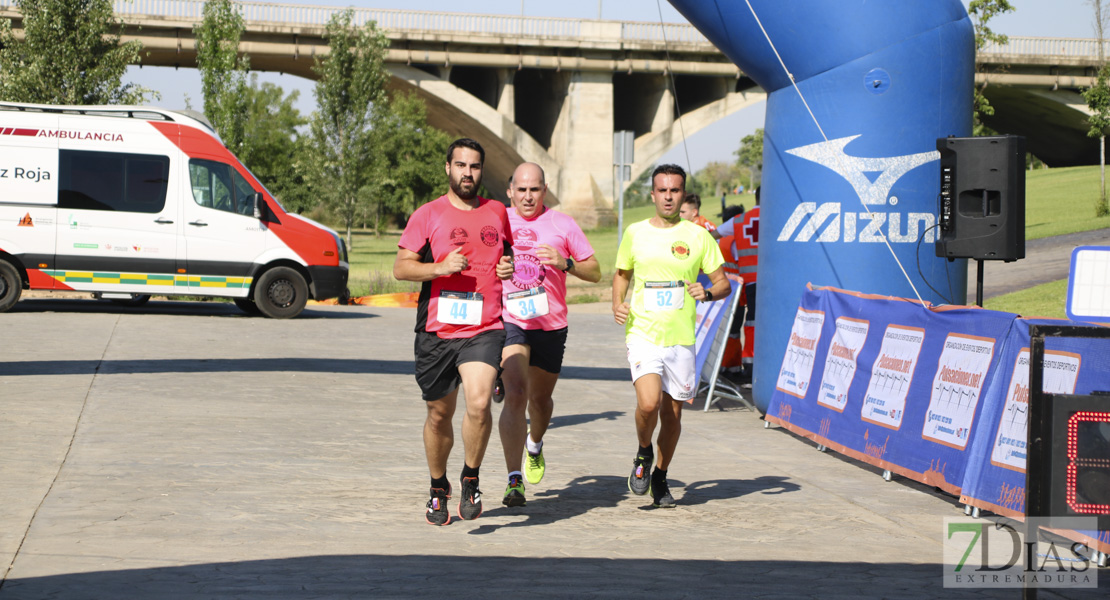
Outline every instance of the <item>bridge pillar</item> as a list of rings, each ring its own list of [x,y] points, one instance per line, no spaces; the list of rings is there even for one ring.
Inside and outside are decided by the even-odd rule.
[[[497,73],[498,85],[498,89],[496,110],[510,121],[515,121],[515,69],[499,69]]]
[[[550,154],[561,166],[560,175],[555,189],[561,203],[560,209],[575,217],[583,228],[615,224],[612,195],[613,175],[613,85],[611,73],[578,71],[570,75],[566,98],[557,118],[551,139]]]

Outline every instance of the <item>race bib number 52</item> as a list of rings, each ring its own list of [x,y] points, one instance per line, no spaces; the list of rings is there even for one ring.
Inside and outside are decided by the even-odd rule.
[[[644,301],[645,309],[649,311],[656,311],[679,310],[683,308],[686,293],[684,281],[673,281],[657,282],[647,281],[644,287]]]

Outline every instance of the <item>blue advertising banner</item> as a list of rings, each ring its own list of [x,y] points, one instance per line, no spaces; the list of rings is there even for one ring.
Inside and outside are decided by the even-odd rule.
[[[709,302],[699,302],[696,307],[695,332],[695,348],[696,374],[695,381],[701,383],[703,369],[709,356],[714,338],[719,329],[727,322],[728,316],[726,309],[730,307],[733,295],[738,294],[742,284],[742,278],[726,273],[732,287],[730,294],[723,298]],[[707,289],[712,286],[709,279],[705,274],[700,274],[697,280]]]
[[[794,320],[766,419],[838,452],[958,495],[965,476],[969,449],[974,442],[984,402],[980,401],[1005,345],[1017,315],[969,307],[934,308],[903,299],[857,294],[829,288],[811,288],[804,294]]]
[[[1036,319],[1019,319],[1011,332],[1006,351],[1000,363],[998,376],[993,378],[984,399],[982,431],[969,451],[969,464],[962,487],[961,502],[1010,517],[1022,518],[1025,512],[1026,478],[1027,415],[1031,392],[1029,384],[1030,347],[1029,324],[1086,325],[1075,321]],[[1087,339],[1051,337],[1045,339],[1044,392],[1087,395],[1099,391],[1110,391],[1110,342]],[[1110,531],[1082,533],[1096,538],[1106,550],[1110,550]],[[1110,448],[1102,450],[1110,457]]]

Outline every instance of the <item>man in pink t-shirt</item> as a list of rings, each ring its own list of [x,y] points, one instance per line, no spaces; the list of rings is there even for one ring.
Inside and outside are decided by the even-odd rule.
[[[425,513],[427,523],[446,526],[451,519],[446,503],[452,492],[445,472],[454,437],[452,423],[460,382],[464,390],[467,405],[462,427],[465,461],[461,479],[462,495],[458,509],[459,518],[476,519],[482,511],[479,470],[493,425],[490,401],[505,339],[501,316],[501,281],[512,276],[511,231],[504,204],[477,196],[484,163],[484,150],[476,141],[464,138],[453,142],[447,152],[448,194],[418,208],[410,219],[400,240],[393,274],[399,280],[422,282],[417,311],[415,350],[416,378],[427,407],[423,436],[431,480],[430,496]]]
[[[594,284],[600,280],[600,266],[587,239],[572,217],[543,206],[547,190],[543,170],[534,163],[522,163],[513,173],[508,191],[512,206],[508,211],[513,237],[514,271],[511,278],[503,283],[503,315],[506,337],[502,362],[505,399],[499,422],[499,428],[510,479],[502,501],[506,506],[522,506],[526,503],[524,477],[532,484],[539,483],[544,473],[543,436],[549,425],[553,410],[552,393],[560,374],[567,335],[566,278],[568,273]],[[527,452],[523,476],[521,472],[522,453]]]

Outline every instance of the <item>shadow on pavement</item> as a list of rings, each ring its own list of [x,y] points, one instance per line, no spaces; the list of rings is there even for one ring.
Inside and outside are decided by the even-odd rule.
[[[741,560],[737,561],[542,557],[403,555],[330,555],[110,571],[99,571],[8,580],[0,588],[0,599],[145,598],[453,598],[472,596],[491,598],[625,598],[634,597],[669,598],[984,598],[1020,596],[1020,590],[943,588],[941,564],[913,564],[890,561],[862,562]],[[1106,598],[1106,582],[1101,590],[1053,590],[1066,598]],[[614,548],[620,548],[619,532],[614,532]],[[666,543],[661,539],[658,554],[666,553]]]
[[[135,314],[200,316],[207,317],[229,317],[265,319],[265,317],[246,314],[231,302],[213,301],[171,301],[153,300],[139,307],[129,307],[104,300],[78,299],[52,299],[34,298],[22,300],[9,310],[10,313],[51,312],[108,314]],[[374,318],[380,315],[358,311],[317,310],[310,304],[296,319],[357,319]]]
[[[314,358],[218,358],[214,359],[166,359],[25,361],[0,362],[0,376],[107,374],[195,373],[242,372],[301,372],[355,374],[412,374],[415,370],[413,360],[393,360]]]
[[[588,380],[603,381],[612,381],[629,380],[629,368],[623,368],[589,367],[567,366],[564,365],[559,378],[566,379]]]
[[[590,422],[603,420],[608,421],[615,421],[626,413],[619,411],[606,411],[599,413],[582,414],[572,415],[564,415],[552,417],[549,424],[549,429],[579,425]]]
[[[680,505],[685,506],[704,504],[710,501],[737,498],[748,494],[759,493],[767,495],[774,495],[792,492],[800,490],[800,486],[790,481],[787,477],[764,476],[750,480],[742,480],[738,479],[728,480],[715,480],[694,482],[686,485],[681,496],[678,501]],[[671,484],[672,492],[676,491],[677,485]]]
[[[593,510],[615,506],[627,496],[627,478],[615,476],[584,476],[573,479],[565,488],[544,490],[529,496],[527,506],[522,509],[499,506],[487,510],[483,515],[500,516],[521,515],[527,519],[501,524],[482,524],[467,533],[475,535],[489,534],[503,528],[527,527],[548,524],[580,515]],[[712,500],[735,498],[754,493],[781,493],[799,490],[801,486],[788,482],[784,477],[762,477],[754,480],[714,480],[687,485],[673,478],[669,480],[672,493],[676,496],[679,506],[703,504]],[[641,510],[655,510],[651,505],[651,495],[644,495]],[[491,501],[499,500],[499,495],[486,494]]]

